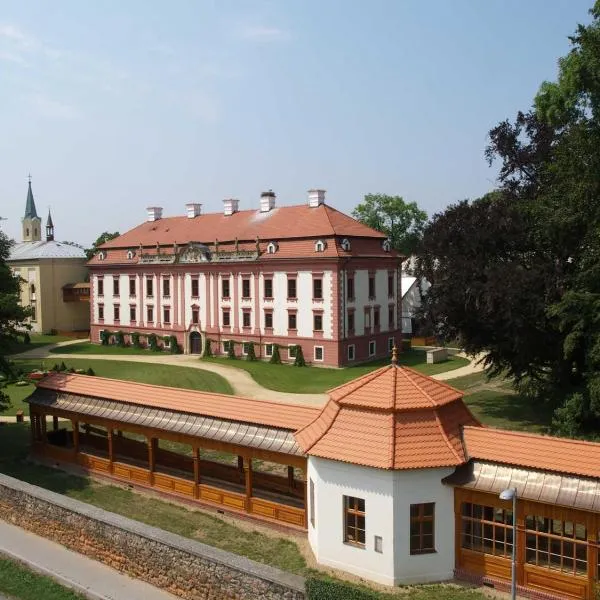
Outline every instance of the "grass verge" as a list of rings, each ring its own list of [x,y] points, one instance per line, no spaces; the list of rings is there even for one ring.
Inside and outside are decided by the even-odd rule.
[[[69,359],[64,361],[67,368],[84,369],[91,367],[97,376],[160,385],[228,394],[232,394],[233,390],[229,383],[221,376],[204,370],[187,367],[183,367],[150,363],[103,360]],[[10,384],[3,389],[11,397],[12,407],[3,414],[14,415],[19,408],[27,412],[27,405],[22,401],[34,391],[34,384],[22,387]],[[49,369],[56,363],[60,364],[63,359],[14,359],[15,367],[27,373],[35,369]]]
[[[83,600],[84,596],[78,594],[60,585],[51,578],[35,573],[23,565],[0,555],[0,593],[8,595],[11,599],[20,600]]]
[[[11,341],[6,350],[6,354],[15,354],[25,352],[60,342],[74,339],[65,336],[40,334],[30,333],[30,343],[26,344],[22,341]]]
[[[359,377],[390,363],[388,358],[360,365],[339,369],[315,367],[298,368],[288,364],[277,365],[262,361],[249,361],[242,359],[233,360],[228,358],[216,357],[202,359],[203,362],[213,362],[227,366],[237,367],[246,371],[262,386],[276,391],[302,393],[321,393]],[[434,364],[427,364],[425,351],[411,350],[400,354],[398,363],[412,368],[426,375],[431,375],[452,370],[467,365],[469,361],[463,357],[452,356],[445,362]]]
[[[51,349],[49,353],[70,354],[76,355],[81,354],[112,355],[118,356],[119,355],[159,355],[165,352],[154,352],[149,349],[143,348],[136,348],[132,346],[128,346],[120,347],[116,345],[108,345],[96,344],[85,341],[79,343],[63,346]]]

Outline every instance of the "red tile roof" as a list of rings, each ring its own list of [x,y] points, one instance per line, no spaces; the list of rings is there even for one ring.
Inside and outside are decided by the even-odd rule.
[[[524,467],[596,478],[600,478],[600,444],[590,442],[482,427],[474,427],[466,426],[463,433],[465,444],[469,458]]]
[[[318,416],[320,409],[301,405],[271,402],[228,395],[161,386],[76,374],[54,373],[38,382],[38,387],[77,395],[88,396],[127,403],[236,421],[296,430],[308,424]]]
[[[411,369],[390,365],[331,390],[329,401],[315,420],[295,434],[299,446],[309,455],[385,469],[408,469],[451,466],[457,466],[466,462],[460,432],[462,425],[480,425],[462,401],[462,393],[441,382],[429,378]]]
[[[159,245],[185,244],[189,242],[212,243],[217,239],[221,242],[234,241],[255,241],[257,237],[264,241],[311,237],[315,238],[332,236],[365,237],[385,239],[385,234],[370,228],[329,206],[323,205],[313,208],[305,205],[278,207],[263,213],[258,210],[245,210],[226,217],[223,213],[206,213],[192,219],[185,216],[166,217],[155,221],[145,222],[116,238],[103,244],[101,248],[123,248],[161,244]]]

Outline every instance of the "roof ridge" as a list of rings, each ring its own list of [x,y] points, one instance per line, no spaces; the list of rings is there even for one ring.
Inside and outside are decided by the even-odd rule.
[[[456,458],[462,462],[464,461],[464,456],[462,458],[450,442],[447,435],[442,423],[441,419],[438,413],[439,411],[439,406],[434,409],[434,415],[439,429],[444,440],[446,444],[449,448]],[[452,403],[449,403],[444,406],[448,406]],[[455,400],[452,402],[456,402],[459,400]]]
[[[232,394],[226,394],[218,392],[211,392],[187,388],[183,388],[146,383],[107,377],[93,376],[94,381],[106,381],[117,382],[144,387],[156,388],[178,392],[191,393],[201,395],[223,397],[230,399],[234,399],[255,402],[261,404],[269,404],[273,406],[284,406],[296,408],[310,412],[319,410],[319,408],[303,404],[286,402],[278,402],[271,400],[265,400]],[[46,389],[55,389],[44,385],[49,377],[54,377],[61,374],[56,372],[56,374],[47,376],[43,379],[39,380],[35,387],[42,387]],[[90,376],[82,374],[71,373],[62,376],[72,378],[80,381],[84,378],[89,378]],[[104,398],[104,396],[99,396],[95,394],[88,394],[100,398]]]
[[[326,215],[327,221],[329,223],[333,235],[336,235],[336,231],[331,221],[328,208],[329,209],[334,210],[336,210],[331,207],[325,203],[321,206],[323,206],[325,215]]]
[[[318,415],[309,423],[299,430],[294,433],[294,437],[298,443],[296,436],[301,434],[305,430],[312,426],[318,419],[322,417],[330,403],[334,405],[335,413],[324,430],[311,444],[306,447],[306,449],[302,448],[305,454],[314,447],[316,443],[320,441],[331,428],[341,410],[340,405],[335,400],[329,399],[326,405],[322,407],[322,408]]]
[[[348,381],[327,391],[326,394],[331,394],[337,390],[341,389],[349,385],[358,381],[361,383],[345,394],[336,400],[344,398],[351,393],[359,389],[365,385],[370,382],[381,373],[390,368],[392,365],[385,365],[373,371],[353,380]]]
[[[565,442],[565,443],[596,447],[600,446],[600,442],[596,442],[588,440],[583,440],[535,433],[522,431],[508,430],[500,428],[483,425],[482,426],[466,425],[465,424],[464,429],[472,429],[475,431],[488,431],[508,435],[515,437],[525,437]]]
[[[410,367],[402,366],[402,369],[410,372],[418,376],[419,378],[427,380],[433,380],[436,384],[458,393],[459,393],[462,398],[464,395],[464,391],[458,389],[450,385],[443,380],[433,379],[433,376],[428,376]]]
[[[396,418],[395,413],[396,395],[397,369],[394,369],[393,374],[393,378],[392,405],[391,409],[392,425],[392,431],[391,454],[391,459],[390,463],[394,469],[396,465],[395,457],[396,453]]]
[[[432,407],[437,407],[438,405],[428,393],[424,391],[421,387],[417,385],[417,383],[407,376],[402,367],[395,367],[403,369],[403,374],[405,378],[413,387],[419,391],[421,395],[428,399]],[[416,372],[410,369],[406,369],[410,372]],[[394,409],[396,407],[394,401]]]

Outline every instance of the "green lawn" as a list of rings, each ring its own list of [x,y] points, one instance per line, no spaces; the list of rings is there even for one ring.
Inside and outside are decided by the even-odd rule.
[[[10,559],[0,556],[0,594],[5,594],[16,600],[83,600],[84,596],[78,594],[60,585],[50,578],[33,572],[23,565]]]
[[[228,358],[216,357],[200,359],[204,362],[213,362],[246,370],[261,386],[277,391],[303,393],[315,393],[324,392],[390,363],[389,359],[384,359],[364,364],[340,369],[315,367],[298,368],[288,364],[275,365],[262,361],[249,361],[242,359],[233,360]],[[470,362],[462,357],[452,356],[444,363],[426,364],[426,356],[425,351],[411,350],[399,354],[399,363],[413,368],[424,374],[430,375],[455,369],[466,365]]]
[[[150,355],[161,354],[144,348],[136,348],[132,346],[120,347],[116,345],[109,345],[95,344],[87,341],[83,341],[79,343],[55,348],[50,350],[51,353],[70,354],[89,354],[112,355]]]
[[[30,343],[26,344],[21,341],[11,342],[6,351],[7,354],[15,354],[24,352],[56,343],[73,339],[65,336],[40,334],[30,333]]]
[[[229,394],[234,393],[230,385],[222,376],[207,371],[193,368],[147,363],[129,362],[106,360],[69,359],[64,361],[67,368],[84,369],[91,367],[98,376],[175,387]],[[19,408],[28,411],[22,400],[34,391],[34,384],[23,387],[8,385],[4,390],[11,397],[12,407],[3,414],[14,415]],[[56,363],[60,364],[63,359],[27,359],[20,359],[14,361],[16,367],[21,369],[26,373],[36,369],[50,368]]]
[[[321,572],[309,569],[293,538],[288,536],[267,535],[248,528],[239,528],[214,516],[179,506],[114,486],[94,482],[88,478],[71,475],[56,469],[35,464],[27,460],[29,434],[27,425],[17,424],[5,424],[0,427],[0,471],[16,478],[127,517],[249,558],[297,574],[323,578],[338,585],[340,581],[324,576]],[[409,590],[400,589],[395,593],[375,593],[365,586],[350,586],[365,592],[370,600],[386,600],[400,597],[407,600],[482,600],[486,597],[479,592],[450,585],[428,586],[412,586]],[[7,588],[7,592],[25,600],[49,599],[62,600],[63,596],[52,596],[43,594],[20,596]],[[64,596],[70,600],[77,596]]]

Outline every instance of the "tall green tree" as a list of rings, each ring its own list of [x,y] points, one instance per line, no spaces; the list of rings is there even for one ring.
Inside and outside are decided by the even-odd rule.
[[[390,240],[393,248],[405,256],[409,256],[413,254],[421,239],[424,227],[427,221],[427,213],[419,208],[415,202],[406,203],[401,196],[392,196],[380,194],[368,194],[352,213],[355,218],[366,225],[386,234]]]
[[[112,233],[108,232],[104,232],[96,239],[91,248],[86,249],[86,255],[89,261],[93,257],[97,250],[99,246],[115,238],[119,237],[120,233],[118,231]]]
[[[20,305],[20,278],[14,275],[7,263],[12,243],[4,233],[0,231],[0,372],[7,375],[10,371],[10,364],[7,357],[11,344],[17,337],[18,332],[26,328],[26,320],[30,315],[30,310]],[[0,413],[10,406],[10,398],[0,390]]]
[[[468,350],[487,352],[490,369],[509,371],[528,400],[554,413],[553,427],[557,433],[568,435],[597,435],[600,425],[600,77],[600,2],[595,2],[590,25],[579,26],[571,38],[572,50],[560,61],[557,81],[542,83],[531,110],[519,113],[514,121],[503,121],[490,131],[490,144],[486,152],[488,160],[499,164],[499,192],[495,197],[458,205],[433,218],[425,230],[418,273],[434,280],[425,302],[427,314],[443,332],[459,335]]]

